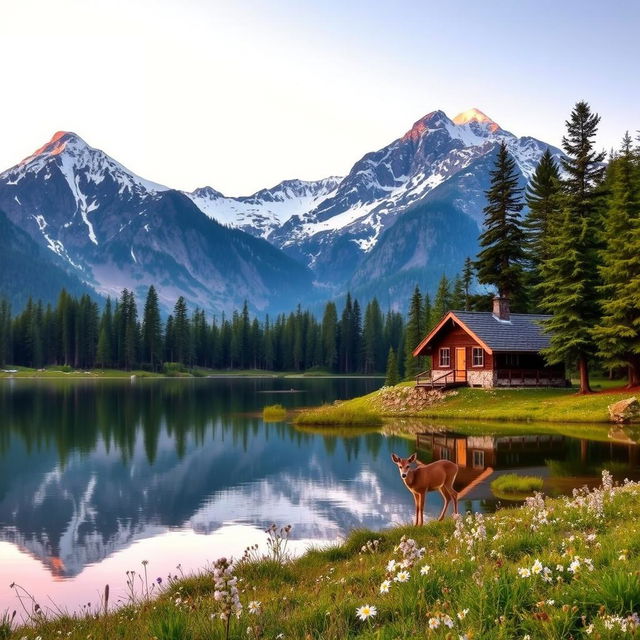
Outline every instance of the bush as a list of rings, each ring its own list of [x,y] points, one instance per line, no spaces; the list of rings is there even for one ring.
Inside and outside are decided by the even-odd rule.
[[[360,426],[364,427],[379,426],[382,424],[382,419],[377,415],[366,409],[362,408],[358,409],[342,405],[325,405],[316,409],[305,410],[296,416],[295,423],[299,425],[342,426]]]
[[[536,476],[522,476],[515,474],[505,474],[497,478],[491,482],[491,488],[494,494],[506,494],[511,495],[516,499],[542,489],[543,483],[543,479]]]
[[[283,421],[287,414],[287,410],[283,406],[279,404],[270,405],[263,408],[263,419],[266,421]]]

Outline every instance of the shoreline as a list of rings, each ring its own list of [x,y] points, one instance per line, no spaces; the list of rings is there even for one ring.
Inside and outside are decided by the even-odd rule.
[[[275,557],[263,546],[235,569],[242,610],[232,623],[231,638],[320,638],[331,640],[434,636],[441,639],[452,629],[457,637],[493,637],[497,615],[505,638],[548,637],[549,630],[562,628],[577,640],[608,629],[612,620],[625,620],[634,613],[640,570],[639,540],[634,515],[640,508],[640,483],[613,484],[610,475],[604,471],[602,487],[566,498],[537,498],[525,504],[486,515],[467,515],[456,522],[450,515],[442,522],[430,521],[423,527],[405,526],[376,531],[353,530],[343,542],[320,549],[312,548],[296,558]],[[223,640],[225,636],[211,571],[205,570],[164,582],[161,590],[145,596],[143,585],[132,601],[116,608],[102,601],[95,611],[45,616],[34,612],[24,624],[14,625],[5,637],[17,640],[23,637],[118,637],[124,640],[137,640],[142,637],[170,637],[158,630],[172,628],[174,638]],[[355,611],[366,604],[374,606],[377,614],[360,621]]]
[[[607,389],[588,395],[577,394],[574,389],[534,388],[483,389],[463,388],[444,392],[420,390],[411,382],[389,387],[384,387],[369,394],[329,405],[302,410],[296,415],[295,424],[302,426],[365,426],[368,420],[373,426],[385,421],[401,418],[482,422],[529,423],[533,422],[550,423],[599,424],[606,425],[619,424],[610,418],[608,407],[616,402],[638,396],[637,390]],[[624,425],[640,424],[640,415]]]

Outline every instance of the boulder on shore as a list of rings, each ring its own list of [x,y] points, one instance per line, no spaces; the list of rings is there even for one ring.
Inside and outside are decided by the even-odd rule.
[[[612,422],[619,423],[624,423],[640,421],[640,404],[635,396],[630,398],[622,400],[608,406],[609,415]]]

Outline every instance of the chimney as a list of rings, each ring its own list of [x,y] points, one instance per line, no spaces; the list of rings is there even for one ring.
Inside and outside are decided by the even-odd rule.
[[[503,321],[510,321],[510,316],[509,299],[505,297],[497,296],[493,300],[493,314],[496,319]]]

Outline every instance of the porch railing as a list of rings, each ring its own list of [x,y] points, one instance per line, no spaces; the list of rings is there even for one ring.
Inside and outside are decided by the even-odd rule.
[[[496,374],[498,384],[519,385],[531,385],[536,386],[550,384],[564,384],[566,380],[562,372],[556,370],[544,369],[497,369]]]
[[[419,373],[416,377],[416,386],[430,386],[431,388],[442,387],[452,383],[463,382],[467,381],[467,374],[466,370],[452,370],[433,378],[431,371],[426,371]]]

